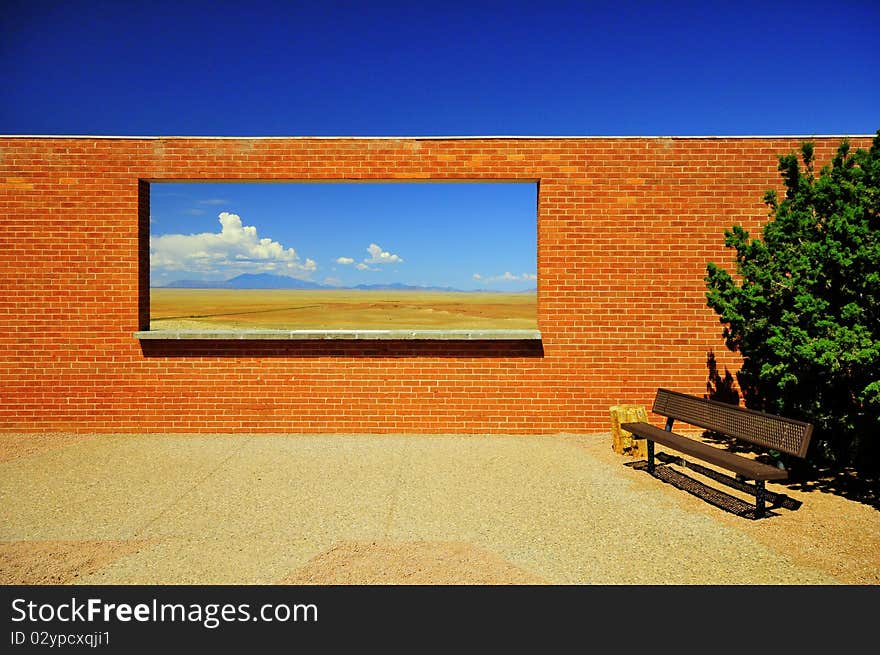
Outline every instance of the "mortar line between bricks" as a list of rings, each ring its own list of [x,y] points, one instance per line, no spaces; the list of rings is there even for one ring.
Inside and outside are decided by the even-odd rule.
[[[176,505],[218,471],[223,466],[239,453],[248,444],[254,439],[253,435],[245,438],[239,446],[232,448],[230,453],[226,456],[212,468],[207,473],[197,480],[179,496],[171,501],[153,517],[147,521],[144,525],[135,531],[133,538],[139,538],[146,530],[157,522],[163,517]]]
[[[410,438],[405,438],[400,461],[396,471],[394,485],[391,492],[391,497],[387,514],[383,526],[382,536],[384,540],[388,540],[392,522],[396,512],[400,494],[400,490],[404,473],[404,468],[409,460],[409,456]]]

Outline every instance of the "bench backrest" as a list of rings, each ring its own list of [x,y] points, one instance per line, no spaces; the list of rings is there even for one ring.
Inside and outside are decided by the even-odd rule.
[[[811,424],[733,405],[668,390],[660,388],[657,392],[653,409],[654,413],[699,427],[720,433],[803,458],[807,452],[813,429]]]

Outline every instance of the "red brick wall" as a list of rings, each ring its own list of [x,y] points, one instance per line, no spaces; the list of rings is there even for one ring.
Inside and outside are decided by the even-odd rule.
[[[723,230],[737,221],[755,233],[768,216],[761,199],[766,188],[782,188],[776,167],[778,155],[798,149],[800,138],[380,139],[0,138],[0,431],[169,431],[550,433],[609,431],[609,406],[620,403],[650,404],[658,385],[702,395],[707,387],[707,353],[715,351],[721,370],[735,371],[738,360],[724,349],[718,318],[705,306],[705,262],[731,263],[730,253],[723,246]],[[148,318],[148,186],[143,180],[401,179],[538,179],[538,323],[544,339],[540,348],[521,343],[244,342],[237,344],[201,342],[142,343],[132,335]],[[840,138],[816,138],[819,163],[827,163]],[[867,147],[870,141],[863,137],[852,144]]]

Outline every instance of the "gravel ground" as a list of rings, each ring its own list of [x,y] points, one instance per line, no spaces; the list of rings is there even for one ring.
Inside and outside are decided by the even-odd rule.
[[[694,468],[666,467],[660,479],[649,476],[634,459],[612,452],[610,434],[525,436],[411,435],[9,435],[0,435],[0,583],[5,584],[649,584],[876,585],[880,580],[880,513],[870,505],[816,488],[769,483],[768,492],[782,495],[766,520],[750,519],[744,495],[709,480]]]

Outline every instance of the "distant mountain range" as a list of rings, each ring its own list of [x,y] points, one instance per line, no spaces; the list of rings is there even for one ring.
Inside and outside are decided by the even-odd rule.
[[[338,289],[371,290],[424,291],[471,292],[504,292],[494,289],[463,290],[450,287],[408,285],[399,283],[379,284],[363,284],[347,287],[332,286],[309,281],[296,279],[285,276],[264,273],[260,274],[242,274],[224,281],[184,280],[178,280],[169,283],[160,288],[238,289]],[[535,288],[517,291],[517,293],[532,293],[537,292]]]

